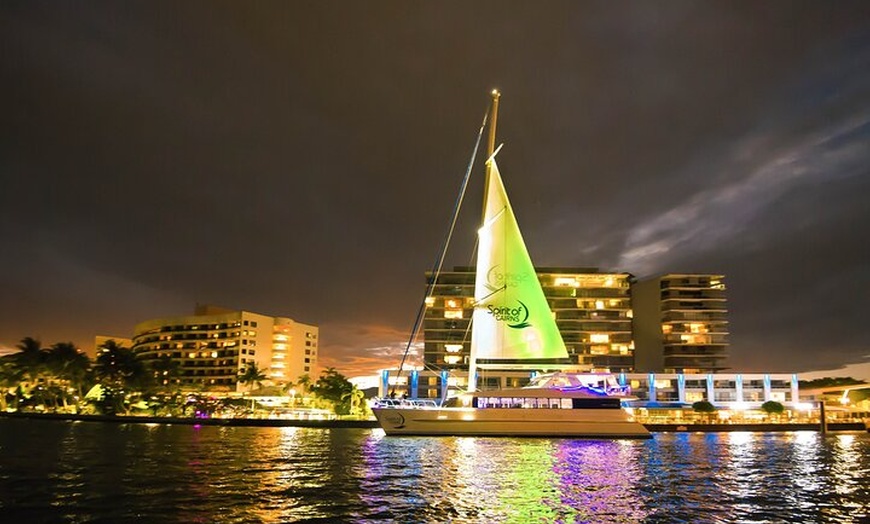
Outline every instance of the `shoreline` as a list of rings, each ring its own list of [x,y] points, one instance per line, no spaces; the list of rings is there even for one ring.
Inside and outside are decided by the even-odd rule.
[[[296,427],[326,429],[340,428],[372,429],[380,427],[376,420],[316,420],[236,418],[230,419],[217,418],[203,419],[180,417],[92,415],[77,414],[0,412],[0,418],[50,420],[74,422],[98,422],[120,424],[153,424],[240,427]],[[802,423],[784,424],[765,423],[761,424],[644,424],[651,433],[734,432],[765,432],[820,431],[820,425],[816,423]],[[870,431],[863,422],[827,422],[827,432],[858,431]]]

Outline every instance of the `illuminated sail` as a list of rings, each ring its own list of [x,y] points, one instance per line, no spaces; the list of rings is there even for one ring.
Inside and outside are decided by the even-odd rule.
[[[565,346],[541,287],[511,207],[493,156],[488,162],[489,177],[486,192],[483,224],[478,233],[479,240],[475,290],[476,307],[473,315],[472,346],[472,370],[478,365],[493,364],[524,364],[565,362],[568,356]]]

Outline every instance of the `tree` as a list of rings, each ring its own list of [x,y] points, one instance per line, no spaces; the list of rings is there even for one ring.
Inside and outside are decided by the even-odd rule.
[[[768,415],[781,415],[784,411],[784,407],[781,403],[774,401],[770,400],[765,402],[761,405],[761,410],[765,412]]]
[[[180,371],[180,363],[168,355],[161,355],[158,359],[151,361],[150,368],[154,376],[159,389],[168,392],[172,389],[172,384],[177,384]]]
[[[267,378],[263,371],[258,368],[257,363],[252,361],[248,362],[247,366],[241,375],[239,376],[238,381],[243,384],[248,384],[249,389],[249,393],[253,391],[254,387],[261,388],[263,382]]]
[[[302,394],[306,393],[310,391],[312,382],[310,377],[307,373],[300,376],[297,380],[298,385],[302,390]]]
[[[124,347],[112,340],[108,340],[99,348],[94,370],[97,378],[104,389],[102,408],[106,412],[127,411],[127,393],[131,390],[138,390],[148,385],[149,376],[142,362],[136,358],[132,350]]]
[[[134,387],[141,382],[145,371],[144,365],[136,357],[131,349],[123,347],[113,340],[107,340],[99,349],[95,367],[96,375],[104,385],[120,387]]]
[[[312,390],[315,395],[325,400],[332,402],[334,411],[337,415],[345,415],[351,413],[351,407],[352,393],[354,386],[345,376],[340,373],[334,368],[330,367],[323,371],[315,384],[313,385]]]
[[[90,366],[90,359],[71,342],[60,342],[53,345],[48,351],[46,363],[48,371],[68,388],[72,388],[81,399],[83,395],[83,388]],[[67,392],[65,387],[62,400],[65,407],[67,403]]]
[[[15,392],[22,380],[23,374],[17,363],[14,355],[8,355],[0,358],[0,410],[6,411],[8,407],[8,401],[7,397],[12,397],[16,411],[17,409],[17,396]]]
[[[364,415],[366,410],[364,401],[366,393],[359,389],[352,383],[352,390],[346,393],[342,396],[342,400],[348,402],[349,406],[349,414],[356,416]]]
[[[40,341],[31,337],[24,337],[16,347],[20,350],[14,354],[16,364],[31,387],[35,386],[46,370],[47,353],[42,346]]]
[[[713,404],[705,400],[693,402],[692,406],[693,410],[698,413],[703,414],[704,417],[709,420],[712,414],[716,412],[716,408]]]

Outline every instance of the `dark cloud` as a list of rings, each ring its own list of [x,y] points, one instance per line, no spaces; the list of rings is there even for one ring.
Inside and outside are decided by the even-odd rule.
[[[823,356],[838,365],[867,354],[861,318],[867,315],[866,205],[870,98],[870,7],[864,2],[669,2],[664,4],[595,2],[373,3],[77,3],[5,2],[0,8],[0,76],[3,122],[0,135],[0,347],[28,335],[89,344],[95,333],[123,334],[146,318],[188,313],[195,302],[211,302],[321,324],[324,361],[351,369],[380,367],[380,352],[366,348],[402,347],[422,293],[423,275],[436,255],[491,87],[502,89],[500,165],[535,262],[544,265],[602,266],[641,274],[672,271],[721,271],[730,277],[734,367],[811,368]],[[449,263],[468,264],[477,212],[466,213]],[[481,189],[474,185],[467,202],[478,203]]]

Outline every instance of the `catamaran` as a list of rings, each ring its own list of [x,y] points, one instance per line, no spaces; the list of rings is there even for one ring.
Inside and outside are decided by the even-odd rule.
[[[622,406],[622,401],[631,398],[629,388],[619,384],[610,373],[569,373],[569,355],[537,276],[520,231],[495,160],[494,133],[499,95],[497,91],[493,93],[485,187],[484,217],[480,228],[475,280],[475,305],[472,321],[468,392],[449,399],[429,400],[385,398],[375,400],[372,410],[386,435],[529,436],[547,436],[601,438],[650,438],[650,433]],[[536,375],[526,387],[476,391],[477,370],[561,370]]]

